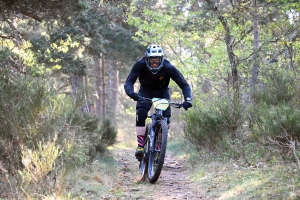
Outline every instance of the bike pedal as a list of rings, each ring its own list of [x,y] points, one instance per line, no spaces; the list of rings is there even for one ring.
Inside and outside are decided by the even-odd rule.
[[[142,157],[138,156],[136,156],[136,158],[140,163],[142,161],[143,157],[142,155]]]

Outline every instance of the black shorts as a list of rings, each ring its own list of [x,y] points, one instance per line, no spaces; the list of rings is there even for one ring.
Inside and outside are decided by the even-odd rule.
[[[152,103],[146,103],[140,102],[138,101],[136,105],[137,116],[136,121],[136,126],[145,126],[145,121],[147,117],[148,111],[151,109]],[[139,95],[140,96],[148,98],[161,98],[170,99],[170,97],[169,88],[168,88],[161,90],[150,90],[146,88],[141,87],[138,93]],[[169,119],[171,116],[171,110],[170,106],[166,109],[168,110],[163,111],[163,116]]]

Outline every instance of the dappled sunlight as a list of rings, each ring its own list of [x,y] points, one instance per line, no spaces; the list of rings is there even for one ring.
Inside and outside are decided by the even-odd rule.
[[[122,149],[126,149],[129,150],[133,148],[132,146],[134,145],[130,145],[128,146],[127,144],[120,142],[108,148],[110,150]]]
[[[259,180],[253,179],[255,180],[245,181],[243,184],[239,185],[236,186],[220,195],[220,197],[216,199],[218,200],[231,199],[231,198],[236,197],[241,194],[250,190],[256,190],[254,189],[264,184],[268,181],[267,179],[263,180]]]
[[[130,128],[126,127],[128,128],[122,128],[124,129],[119,128],[118,131],[117,141],[118,141],[116,145],[115,146],[119,147],[123,146],[125,148],[131,148],[136,147],[137,144],[136,139],[135,127]]]

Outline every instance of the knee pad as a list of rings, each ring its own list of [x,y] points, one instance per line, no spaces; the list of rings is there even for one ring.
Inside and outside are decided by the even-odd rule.
[[[146,109],[140,108],[138,110],[137,108],[136,117],[136,126],[145,126],[145,122],[147,117],[148,111]]]

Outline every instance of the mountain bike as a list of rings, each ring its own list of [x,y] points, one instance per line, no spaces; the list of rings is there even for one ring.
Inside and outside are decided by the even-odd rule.
[[[144,146],[144,156],[140,162],[139,169],[142,177],[142,181],[145,181],[148,176],[148,178],[150,183],[155,183],[158,179],[162,170],[164,162],[167,147],[168,131],[168,127],[167,118],[163,117],[163,112],[170,106],[177,108],[181,108],[183,106],[182,103],[177,103],[171,102],[167,99],[155,98],[149,99],[151,98],[140,97],[139,101],[147,103],[153,103],[155,111],[152,115],[148,115],[148,118],[151,118],[151,122],[146,125],[145,139]]]

